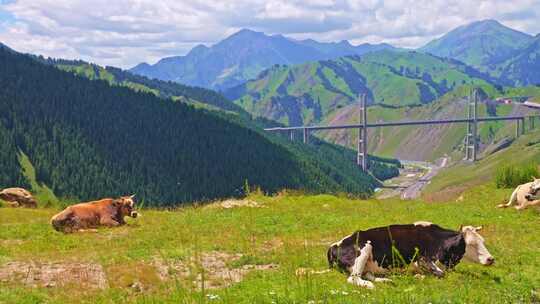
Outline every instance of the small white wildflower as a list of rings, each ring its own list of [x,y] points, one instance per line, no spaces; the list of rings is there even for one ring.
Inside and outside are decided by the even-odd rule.
[[[314,300],[310,300],[306,303],[309,304],[315,304],[316,302]]]
[[[208,294],[206,295],[209,300],[218,300],[220,298],[219,295],[213,294]]]
[[[337,290],[330,290],[330,292],[333,296],[334,295],[338,293],[340,292]]]
[[[345,296],[349,294],[348,292],[344,291],[342,291],[341,294]]]
[[[277,293],[275,291],[271,291],[267,293],[270,295],[274,295]]]

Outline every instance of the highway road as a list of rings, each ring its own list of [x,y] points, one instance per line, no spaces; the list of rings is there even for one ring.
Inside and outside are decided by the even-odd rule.
[[[437,164],[428,164],[429,168],[428,171],[415,182],[403,190],[401,194],[401,199],[406,200],[414,199],[419,197],[423,188],[430,182],[433,177],[437,175],[441,168],[443,168],[447,165],[449,160],[448,157],[443,157],[437,161]]]

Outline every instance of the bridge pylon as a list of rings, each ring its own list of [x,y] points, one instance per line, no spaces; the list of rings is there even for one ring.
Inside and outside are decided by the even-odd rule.
[[[467,132],[465,142],[465,159],[473,162],[477,160],[477,155],[478,145],[477,141],[478,139],[477,132],[478,132],[477,125],[478,127],[477,112],[478,108],[477,104],[479,97],[479,90],[475,87],[471,92],[467,101],[468,106],[467,107],[468,117],[467,128]]]
[[[367,146],[368,142],[367,121],[367,95],[364,93],[359,96],[359,123],[360,127],[358,130],[357,153],[357,165],[364,171],[368,171],[368,159]]]

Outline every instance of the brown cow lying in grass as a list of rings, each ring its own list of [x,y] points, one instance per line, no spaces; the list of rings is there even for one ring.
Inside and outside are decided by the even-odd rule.
[[[51,223],[55,230],[66,233],[74,232],[86,229],[93,229],[102,226],[113,227],[125,224],[124,217],[129,216],[135,218],[139,215],[134,209],[134,201],[133,196],[126,196],[114,199],[108,198],[96,201],[78,204],[67,207],[65,210],[52,217]]]
[[[520,210],[524,209],[530,206],[540,205],[540,197],[538,196],[538,192],[540,189],[540,179],[533,177],[533,181],[528,183],[517,186],[507,203],[500,204],[496,207],[502,208],[506,208],[511,206],[515,203],[516,204],[515,209]]]

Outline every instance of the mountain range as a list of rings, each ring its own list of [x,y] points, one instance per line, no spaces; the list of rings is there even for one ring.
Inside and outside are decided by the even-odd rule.
[[[540,83],[540,35],[534,36],[510,28],[494,20],[483,20],[461,26],[415,50],[399,49],[387,44],[354,46],[347,42],[323,43],[312,40],[295,40],[279,35],[270,36],[247,30],[243,30],[209,48],[200,46],[186,56],[167,58],[148,68],[152,71],[180,66],[192,65],[193,53],[205,53],[205,64],[197,63],[197,72],[209,77],[204,83],[193,78],[189,80],[202,86],[220,89],[226,97],[254,116],[275,120],[287,125],[342,123],[354,122],[355,103],[359,94],[366,93],[370,104],[377,105],[374,118],[380,112],[392,111],[403,115],[380,114],[384,117],[389,115],[396,119],[414,118],[405,110],[412,107],[420,111],[424,120],[438,115],[429,104],[448,94],[457,96],[462,87],[481,86],[490,97],[524,93],[538,95],[533,86]],[[403,136],[411,145],[387,137],[396,132],[380,133],[380,140],[388,144],[372,146],[372,152],[382,155],[409,155],[416,159],[432,158],[455,148],[460,139],[455,128],[448,128],[448,136],[439,133],[429,132],[424,136],[428,141],[435,142],[434,136],[452,143],[444,152],[416,152],[419,141],[410,136]],[[344,139],[342,132],[320,133],[325,139],[354,148],[353,142]],[[221,81],[216,87],[216,75],[225,70],[234,72],[235,81]],[[463,110],[453,109],[453,104],[445,97],[446,102],[441,103],[445,113],[463,114]],[[191,77],[189,73],[175,71],[165,79],[183,82],[174,76]],[[483,137],[486,145],[500,136]],[[166,63],[173,58],[182,63],[178,65]],[[159,74],[145,75],[160,78]],[[258,65],[252,62],[266,62]],[[212,62],[219,62],[218,67]],[[137,67],[132,72],[139,72]]]
[[[210,47],[200,45],[194,48],[185,56],[179,56],[164,58],[153,65],[145,63],[140,64],[131,69],[131,72],[152,78],[157,78],[163,80],[170,80],[186,84],[221,90],[235,86],[257,76],[263,70],[275,64],[285,64],[289,65],[324,59],[335,58],[346,55],[362,54],[383,49],[396,49],[388,44],[362,44],[355,47],[346,41],[335,43],[323,43],[312,40],[305,40],[299,41],[287,38],[281,35],[274,35],[270,36],[263,33],[244,29]]]
[[[494,20],[483,20],[456,28],[440,38],[430,42],[418,50],[442,57],[452,58],[463,62],[489,74],[497,79],[499,83],[506,85],[533,85],[540,84],[540,56],[540,35],[534,36],[509,28]]]
[[[163,58],[155,64],[142,63],[129,70],[134,73],[154,78],[220,90],[226,90],[256,77],[264,70],[276,64],[293,65],[316,61],[335,59],[343,56],[362,55],[383,50],[404,51],[388,44],[362,44],[354,47],[348,41],[334,42],[318,42],[312,39],[296,40],[279,35],[271,35],[244,29],[210,47],[200,45],[192,49],[187,55]],[[494,20],[483,20],[459,27],[417,49],[416,51],[458,60],[478,70],[489,74],[502,85],[530,85],[539,83],[539,70],[534,68],[538,63],[538,38],[505,26]]]
[[[418,50],[429,53],[442,57],[453,58],[480,69],[500,62],[527,46],[534,39],[531,35],[506,27],[497,21],[493,20],[484,20],[461,26],[449,32],[440,38],[432,41]]]

